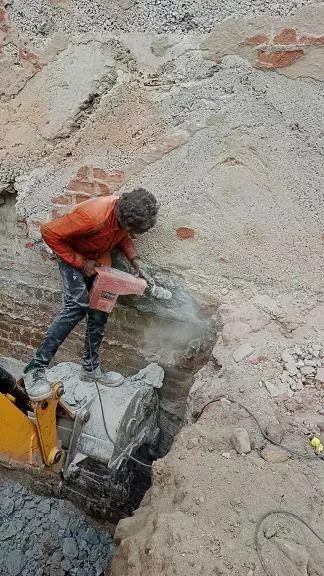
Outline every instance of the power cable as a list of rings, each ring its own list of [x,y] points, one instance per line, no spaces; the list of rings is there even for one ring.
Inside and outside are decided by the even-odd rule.
[[[272,444],[286,450],[295,456],[302,459],[311,460],[318,460],[318,458],[324,460],[324,455],[320,454],[319,455],[309,454],[302,454],[270,438],[267,434],[263,429],[259,421],[252,411],[243,404],[238,401],[231,398],[225,398],[227,400],[233,404],[236,404],[247,412],[257,425],[263,437]],[[196,417],[194,422],[197,422],[202,415],[206,408],[210,405],[216,403],[224,399],[224,394],[217,397],[205,404]]]
[[[257,524],[255,529],[254,536],[254,542],[257,553],[262,567],[264,571],[267,576],[273,576],[273,573],[270,572],[267,567],[264,558],[262,554],[262,548],[259,537],[260,535],[261,527],[265,519],[273,515],[283,515],[294,519],[300,522],[323,544],[324,544],[324,539],[304,520],[296,514],[288,511],[278,510],[270,510],[261,516]]]
[[[117,446],[115,442],[111,437],[108,431],[104,410],[102,399],[99,387],[97,381],[95,381],[96,388],[99,399],[104,427],[107,437],[116,449]],[[152,465],[147,464],[139,460],[131,455],[127,453],[126,449],[124,449],[113,463],[113,466],[119,458],[124,455],[129,459],[147,469],[152,469]],[[90,359],[92,372],[94,372],[92,349],[90,335],[89,331],[87,328]]]

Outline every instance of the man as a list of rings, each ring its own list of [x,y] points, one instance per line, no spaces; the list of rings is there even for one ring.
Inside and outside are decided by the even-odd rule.
[[[32,361],[27,365],[24,371],[25,388],[31,400],[36,401],[51,397],[51,388],[46,378],[45,371],[57,350],[79,321],[87,315],[87,324],[81,378],[88,381],[97,381],[110,386],[119,386],[123,380],[122,376],[114,372],[104,372],[99,363],[99,350],[108,316],[105,312],[89,309],[88,304],[88,295],[94,279],[97,265],[111,265],[110,253],[113,248],[119,247],[137,272],[141,266],[130,237],[144,233],[154,226],[159,208],[155,197],[144,189],[140,188],[119,197],[113,196],[96,198],[83,202],[66,215],[42,226],[41,231],[43,239],[57,256],[59,269],[63,280],[65,295],[65,306],[50,326],[44,340],[37,350]]]

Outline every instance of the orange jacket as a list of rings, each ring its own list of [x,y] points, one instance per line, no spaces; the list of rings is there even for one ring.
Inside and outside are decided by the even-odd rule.
[[[66,215],[41,226],[42,237],[55,254],[73,267],[80,269],[84,267],[86,258],[94,260],[106,265],[110,263],[110,251],[118,245],[130,261],[136,257],[135,248],[127,232],[118,226],[116,211],[116,204],[118,197],[112,196],[92,199],[81,203]]]

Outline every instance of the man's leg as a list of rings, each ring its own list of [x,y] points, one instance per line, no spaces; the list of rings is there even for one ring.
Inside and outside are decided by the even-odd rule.
[[[33,359],[25,369],[25,375],[24,379],[26,389],[31,399],[36,400],[43,399],[50,396],[51,392],[50,386],[46,379],[45,370],[54,356],[57,350],[79,321],[86,315],[88,308],[88,289],[83,274],[78,270],[60,260],[59,261],[59,267],[64,285],[65,297],[65,304],[63,309],[50,326],[44,340],[37,350]]]
[[[83,360],[83,366],[86,371],[94,371],[99,365],[99,351],[102,341],[106,324],[108,319],[109,314],[98,310],[89,309],[87,318],[87,322]]]
[[[109,315],[102,311],[89,309],[87,317],[87,324],[85,340],[85,344],[83,358],[83,366],[81,376],[82,380],[91,381],[96,380],[101,383],[111,386],[119,386],[124,380],[123,376],[115,372],[106,372],[101,369],[99,359],[99,352],[103,337],[105,328]]]

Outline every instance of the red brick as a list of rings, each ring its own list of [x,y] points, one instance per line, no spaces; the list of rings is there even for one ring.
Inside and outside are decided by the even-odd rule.
[[[272,41],[273,44],[286,45],[295,44],[297,43],[297,39],[296,30],[294,29],[286,28],[288,29],[284,29],[275,36]]]
[[[42,65],[37,63],[38,64],[34,64],[33,70],[34,68],[34,73],[38,73],[38,72],[42,71],[43,67]]]
[[[298,39],[298,44],[306,45],[311,46],[320,46],[324,45],[324,36],[303,36],[299,38]]]
[[[31,249],[35,248],[35,243],[33,242],[26,242],[25,245],[26,248]]]
[[[70,204],[72,203],[72,199],[71,196],[67,195],[60,195],[52,198],[51,201],[53,204],[66,205]]]
[[[269,35],[264,34],[260,34],[251,37],[247,39],[246,43],[249,44],[256,45],[265,44],[269,42]]]
[[[98,189],[98,194],[105,196],[112,194],[107,184],[104,184],[97,182],[96,185]]]
[[[268,50],[258,50],[258,58],[255,65],[257,68],[264,69],[274,69],[283,68],[291,65],[298,59],[304,55],[303,50],[272,51]]]
[[[107,171],[105,181],[108,182],[117,183],[121,183],[125,181],[125,172],[120,170],[114,170],[112,171]]]
[[[33,52],[25,48],[20,48],[19,51],[19,56],[22,60],[26,60],[28,61],[36,64],[38,60],[38,56]]]
[[[87,194],[79,194],[75,196],[75,199],[76,203],[80,203],[85,201],[92,197],[91,196]]]
[[[77,173],[77,178],[82,180],[87,178],[89,173],[89,167],[87,166],[83,166],[81,167],[80,167]]]
[[[108,177],[108,173],[104,170],[100,168],[93,168],[93,176],[95,179],[104,180]]]
[[[73,180],[69,183],[68,188],[69,190],[82,193],[91,194],[95,194],[96,192],[96,185],[93,183],[85,182],[83,181]]]
[[[178,237],[180,240],[184,240],[194,238],[195,234],[195,232],[192,228],[184,227],[180,227],[176,229],[176,233]]]
[[[54,220],[58,218],[63,216],[66,212],[66,210],[63,210],[59,208],[56,208],[52,210],[51,214],[52,220]]]

